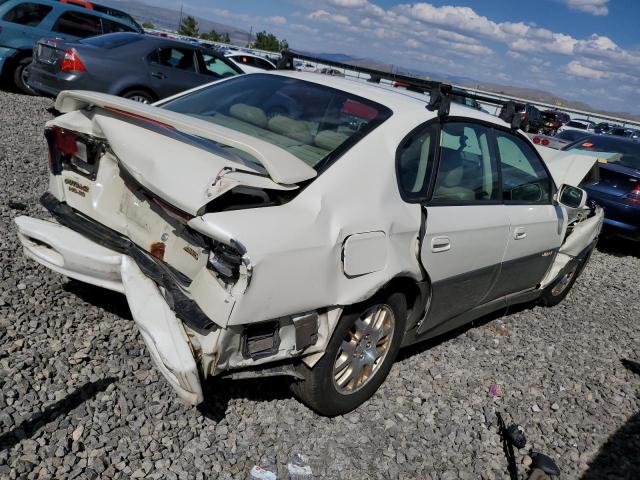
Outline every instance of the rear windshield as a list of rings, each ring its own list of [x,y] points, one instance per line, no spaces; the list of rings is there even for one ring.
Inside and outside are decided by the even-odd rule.
[[[630,140],[620,140],[613,138],[589,136],[572,145],[565,148],[567,150],[575,149],[595,152],[616,153],[622,154],[619,160],[614,159],[609,161],[615,164],[640,170],[640,143]]]
[[[313,167],[318,171],[332,159],[334,153],[341,151],[340,147],[354,143],[362,138],[374,128],[390,117],[391,111],[382,105],[345,92],[309,82],[277,75],[261,74],[248,74],[214,84],[165,104],[164,108],[211,122],[263,140],[284,149]]]
[[[571,127],[583,129],[587,129],[587,125],[583,123],[576,121],[569,121],[566,125],[567,127]]]
[[[111,49],[121,47],[141,40],[145,37],[139,34],[129,33],[115,33],[94,37],[86,38],[80,41],[79,43],[95,46],[100,48]]]

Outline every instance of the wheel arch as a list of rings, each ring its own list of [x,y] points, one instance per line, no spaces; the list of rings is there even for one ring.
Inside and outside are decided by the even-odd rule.
[[[15,64],[24,58],[26,58],[33,55],[33,50],[29,49],[18,49],[15,53],[4,62],[2,66],[2,70],[0,73],[0,77],[3,79],[8,79],[10,75],[12,75]]]
[[[128,92],[136,90],[144,91],[152,96],[154,101],[158,101],[160,99],[158,94],[151,88],[145,85],[134,84],[132,85],[128,85],[124,87],[119,88],[116,94],[118,96],[124,96]]]

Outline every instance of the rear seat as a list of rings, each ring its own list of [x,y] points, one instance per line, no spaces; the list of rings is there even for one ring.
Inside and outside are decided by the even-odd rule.
[[[272,143],[286,149],[311,166],[316,165],[321,159],[348,139],[349,135],[331,130],[323,130],[316,135],[312,134],[318,127],[316,123],[296,120],[278,114],[269,120],[263,109],[242,103],[233,105],[229,110],[229,115],[216,114],[214,121],[219,124],[259,138]]]

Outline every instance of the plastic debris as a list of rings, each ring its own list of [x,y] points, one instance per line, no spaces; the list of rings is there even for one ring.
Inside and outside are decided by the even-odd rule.
[[[313,479],[312,469],[308,464],[305,456],[296,452],[292,454],[290,463],[287,464],[288,471],[290,476],[291,480],[309,480]]]
[[[13,209],[14,210],[23,211],[27,209],[27,205],[25,203],[21,202],[13,201],[9,201],[8,204],[9,208]]]
[[[264,469],[256,465],[250,471],[250,475],[252,479],[263,480],[277,480],[276,474],[270,471]]]
[[[490,407],[484,406],[483,410],[485,421],[486,426],[489,427],[492,425],[493,421],[493,411]]]
[[[500,397],[504,394],[499,384],[492,383],[489,387],[488,394],[489,392],[489,396],[494,397]]]

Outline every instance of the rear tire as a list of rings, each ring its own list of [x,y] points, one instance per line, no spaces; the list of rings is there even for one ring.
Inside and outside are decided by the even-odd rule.
[[[293,384],[291,388],[298,398],[317,413],[327,416],[334,416],[344,414],[355,409],[368,400],[376,391],[386,378],[395,360],[403,340],[407,314],[406,297],[400,293],[394,293],[377,300],[356,306],[351,311],[343,314],[328,344],[324,355],[313,368],[308,368],[303,362],[298,368],[305,378]]]
[[[147,91],[138,89],[133,89],[135,90],[130,90],[123,93],[121,97],[135,101],[146,104],[150,104],[156,101],[153,95]]]
[[[25,57],[16,63],[13,75],[13,82],[16,88],[21,92],[28,95],[37,95],[37,92],[29,86],[27,82],[32,62],[32,57]]]

